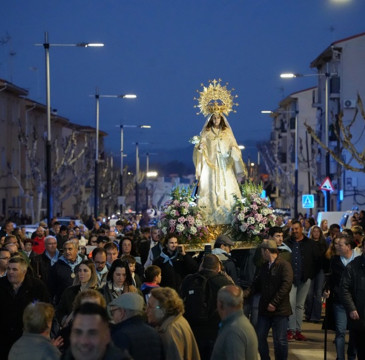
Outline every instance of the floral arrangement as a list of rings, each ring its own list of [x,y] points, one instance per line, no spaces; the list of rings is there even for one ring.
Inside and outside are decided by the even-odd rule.
[[[164,235],[171,233],[175,234],[180,243],[195,245],[198,244],[203,243],[207,235],[207,229],[203,222],[203,218],[198,207],[195,202],[196,198],[193,194],[195,185],[187,187],[175,187],[171,193],[171,199],[164,204],[161,210],[160,222],[159,220],[158,225]]]
[[[200,143],[201,137],[197,135],[193,136],[193,137],[189,139],[189,142],[194,145],[196,145]]]
[[[261,197],[263,189],[262,185],[257,185],[251,182],[245,182],[245,184],[241,185],[241,191],[242,197],[240,198],[234,195],[235,202],[232,225],[236,240],[243,241],[247,241],[253,243],[257,243],[261,241],[262,237],[266,235],[270,227],[275,226],[276,217],[273,213],[273,209],[270,207],[269,200]]]

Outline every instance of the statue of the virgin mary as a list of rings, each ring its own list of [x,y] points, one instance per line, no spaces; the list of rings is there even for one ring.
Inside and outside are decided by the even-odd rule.
[[[228,115],[234,105],[231,91],[227,90],[226,86],[221,86],[220,81],[212,80],[208,87],[204,87],[198,100],[200,111],[207,118],[194,149],[193,158],[196,171],[196,178],[198,181],[198,204],[205,218],[206,225],[218,225],[231,223],[232,210],[235,202],[233,194],[240,198],[241,194],[237,178],[247,175],[245,166],[242,160],[241,151],[238,146],[229,123],[224,115]]]

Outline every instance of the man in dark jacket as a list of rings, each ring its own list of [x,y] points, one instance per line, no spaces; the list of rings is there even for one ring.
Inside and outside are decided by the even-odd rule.
[[[183,246],[178,244],[178,240],[174,234],[171,234],[166,237],[164,247],[158,259],[153,262],[153,265],[157,265],[161,268],[162,278],[160,285],[163,287],[170,287],[178,291],[180,290],[181,282],[184,277],[197,271],[198,270],[198,266],[195,260],[190,255],[186,253]]]
[[[53,236],[50,235],[45,238],[45,251],[41,254],[36,256],[31,259],[31,265],[33,269],[35,276],[42,280],[48,288],[49,280],[49,275],[51,268],[57,261],[59,256],[59,252],[57,248],[57,239]]]
[[[304,306],[310,285],[311,281],[315,274],[315,265],[318,260],[319,262],[320,253],[318,245],[314,240],[310,239],[303,234],[303,225],[298,221],[292,221],[292,231],[293,235],[286,243],[292,251],[291,258],[291,263],[293,271],[293,283],[290,295],[290,302],[293,313],[289,318],[288,333],[287,332],[288,341],[298,340],[303,341],[307,340],[301,331],[304,312]]]
[[[21,256],[14,256],[9,261],[6,277],[0,278],[0,359],[7,359],[8,352],[15,341],[21,337],[23,330],[23,312],[27,305],[34,301],[40,301],[49,302],[49,295],[45,286],[41,281],[26,274],[28,265],[25,259]]]
[[[185,315],[191,327],[197,342],[202,360],[209,359],[211,355],[218,332],[220,319],[217,310],[217,292],[224,286],[229,285],[233,285],[232,281],[224,274],[220,272],[220,263],[218,257],[212,254],[207,254],[203,259],[198,273],[197,273],[189,275],[183,280],[180,293],[185,305]],[[206,304],[196,304],[198,299],[194,298],[190,302],[188,297],[194,297],[196,289],[192,286],[196,280],[198,274],[206,281],[205,299],[202,299]],[[205,318],[194,316],[194,310],[188,307],[193,307],[199,309],[200,305],[202,309],[204,305],[206,306],[206,313]],[[192,314],[191,318],[188,314]]]
[[[365,243],[363,240],[362,245],[362,256],[359,256],[349,263],[345,270],[341,279],[340,287],[342,290],[340,294],[341,299],[348,315],[348,324],[354,338],[357,350],[358,359],[365,359],[365,341],[364,343],[365,335]]]
[[[114,344],[119,348],[128,350],[129,354],[136,360],[142,360],[146,359],[157,360],[163,359],[163,351],[161,339],[159,335],[155,329],[145,323],[142,317],[144,305],[144,299],[137,293],[125,293],[115,299],[108,305],[115,325],[111,328],[111,336]]]
[[[336,334],[335,340],[337,359],[341,360],[345,360],[345,338],[347,329],[348,321],[346,310],[342,301],[341,296],[343,289],[340,285],[341,279],[347,265],[353,261],[358,255],[354,250],[355,244],[351,236],[344,233],[340,233],[337,238],[339,255],[333,256],[330,263],[330,272],[327,278],[326,289],[324,294],[326,297],[330,296],[330,298],[326,305],[332,304],[333,315]],[[347,354],[349,359],[356,359],[356,345],[353,339],[353,332],[350,328]]]
[[[266,360],[270,359],[267,339],[270,328],[272,328],[275,355],[275,359],[280,360],[286,360],[288,356],[288,349],[287,334],[288,318],[292,313],[289,297],[293,279],[293,272],[290,263],[278,256],[278,249],[275,240],[264,240],[260,246],[262,256],[265,262],[261,267],[259,272],[253,283],[252,288],[253,292],[259,291],[261,294],[259,305],[259,312],[257,328],[257,332],[259,343],[259,351],[262,360]]]
[[[67,287],[72,286],[76,275],[77,268],[83,259],[83,257],[78,254],[78,239],[73,239],[65,242],[63,246],[63,254],[58,260],[51,268],[49,279],[49,285],[55,306],[59,303],[61,296],[63,292]]]

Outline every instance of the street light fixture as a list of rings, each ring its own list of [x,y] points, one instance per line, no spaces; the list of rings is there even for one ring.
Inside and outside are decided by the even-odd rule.
[[[338,73],[329,73],[328,62],[326,65],[326,73],[308,74],[303,74],[283,73],[279,76],[282,78],[286,78],[303,77],[314,76],[318,77],[325,76],[325,145],[328,150],[329,144],[329,81],[332,76],[336,76]],[[330,178],[330,154],[326,149],[325,164],[325,176]],[[330,211],[330,196],[326,190],[325,195],[325,211]]]
[[[124,158],[126,155],[124,153],[124,128],[133,128],[150,129],[152,125],[130,125],[122,124],[124,125],[120,125],[120,149],[121,157],[120,168],[121,166],[120,173],[120,195],[121,199],[120,203],[121,213],[123,213],[123,206],[122,202],[123,200],[122,198],[124,193],[123,182],[123,174],[124,162]],[[127,98],[133,98],[133,95],[128,95],[129,97]]]
[[[47,196],[47,216],[48,226],[50,226],[50,222],[52,217],[52,203],[51,198],[52,194],[51,173],[51,104],[50,97],[51,99],[50,88],[50,59],[49,50],[51,46],[54,47],[102,47],[105,45],[102,43],[87,43],[85,42],[73,44],[63,44],[49,43],[48,38],[48,32],[44,32],[44,44],[33,44],[36,46],[43,46],[45,50],[46,70],[46,102],[47,124],[46,156],[46,176]]]
[[[97,87],[96,90],[95,95],[89,95],[95,97],[96,103],[96,142],[95,159],[94,192],[94,215],[96,219],[98,215],[99,196],[98,191],[98,174],[99,152],[99,116],[100,98],[127,98],[129,99],[138,97],[134,94],[130,94],[110,95],[100,95]]]

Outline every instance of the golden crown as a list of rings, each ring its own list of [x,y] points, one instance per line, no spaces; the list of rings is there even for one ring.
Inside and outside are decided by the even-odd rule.
[[[228,115],[231,111],[236,112],[233,108],[233,106],[238,106],[238,103],[234,103],[234,98],[239,97],[236,95],[234,96],[230,93],[236,89],[227,90],[228,83],[222,87],[221,83],[221,79],[208,80],[210,86],[206,87],[202,83],[203,91],[196,90],[200,94],[199,98],[194,98],[194,100],[198,100],[198,104],[193,107],[201,109],[197,114],[198,116],[201,112],[204,116],[208,116],[210,114],[223,114]]]

